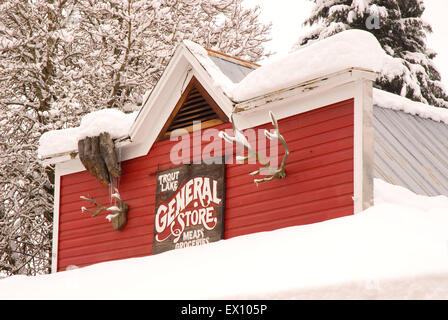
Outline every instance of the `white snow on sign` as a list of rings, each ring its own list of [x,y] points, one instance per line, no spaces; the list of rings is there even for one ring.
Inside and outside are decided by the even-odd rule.
[[[362,213],[318,223],[237,237],[201,246],[175,250],[152,256],[102,263],[78,269],[33,277],[13,276],[0,281],[0,299],[235,299],[448,299],[448,198],[443,196],[431,198],[417,195],[401,187],[390,185],[380,180],[375,180],[375,205]]]
[[[128,135],[129,130],[137,115],[137,112],[126,114],[117,109],[103,109],[85,115],[82,119],[79,127],[56,130],[45,132],[41,137],[39,142],[38,157],[43,158],[61,153],[70,152],[74,151],[78,149],[78,141],[88,136],[96,136],[104,132],[108,132],[113,139],[124,137]]]

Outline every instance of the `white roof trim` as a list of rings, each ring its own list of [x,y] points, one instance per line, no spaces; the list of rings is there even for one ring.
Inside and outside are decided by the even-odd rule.
[[[233,108],[233,103],[224,93],[219,86],[215,86],[211,76],[204,67],[185,45],[181,44],[176,51],[171,60],[164,73],[141,110],[130,130],[129,135],[132,143],[129,147],[124,160],[145,155],[148,153],[158,136],[191,79],[195,77],[229,118]]]
[[[144,103],[129,131],[128,136],[116,141],[116,146],[122,148],[122,153],[121,161],[126,160],[147,154],[155,141],[163,126],[168,119],[171,113],[186,87],[192,78],[194,76],[214,100],[226,115],[229,117],[233,109],[233,103],[224,93],[220,87],[215,85],[212,77],[210,73],[194,54],[190,51],[186,45],[182,43],[178,46],[162,76]],[[41,160],[44,165],[49,165],[57,163],[64,162],[77,158],[77,150],[73,150],[68,152],[55,154],[47,157]],[[126,143],[121,142],[126,139]]]
[[[333,87],[338,86],[361,79],[365,79],[373,81],[376,79],[376,73],[372,71],[358,68],[349,68],[324,76],[306,81],[298,84],[259,96],[240,102],[236,103],[234,108],[235,112],[240,113],[249,112],[255,108],[259,108],[276,101],[283,100],[293,96],[306,96],[323,90],[327,90]]]

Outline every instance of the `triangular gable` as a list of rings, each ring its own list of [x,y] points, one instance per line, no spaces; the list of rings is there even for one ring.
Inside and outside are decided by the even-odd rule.
[[[166,133],[173,129],[170,125],[179,124],[180,116],[176,119],[185,103],[194,94],[199,93],[199,98],[208,104],[207,108],[199,109],[198,118],[203,117],[202,128],[227,121],[233,111],[234,103],[225,93],[221,87],[215,84],[216,77],[223,77],[231,83],[230,79],[210,60],[204,59],[204,54],[193,51],[183,42],[176,50],[162,76],[146,100],[130,131],[129,136],[132,143],[123,147],[123,160],[147,154],[154,143],[158,140],[164,138]]]
[[[128,134],[116,138],[115,146],[120,149],[120,160],[122,161],[145,155],[147,154],[154,143],[167,132],[171,131],[176,123],[182,126],[179,122],[187,110],[179,110],[183,106],[182,101],[192,99],[194,94],[200,93],[201,102],[207,102],[208,106],[198,110],[198,120],[204,120],[201,125],[210,126],[227,121],[233,111],[235,104],[230,97],[227,89],[231,88],[253,70],[257,69],[258,65],[214,51],[202,47],[190,41],[183,41],[176,49],[161,77],[149,95],[145,96],[143,105],[137,115],[131,115],[135,120],[128,130]],[[52,153],[47,152],[41,159],[45,165],[68,162],[75,161],[78,169],[82,170],[77,154],[76,143],[71,143],[63,151]],[[60,136],[67,136],[66,131]]]
[[[220,108],[199,82],[193,77],[176,105],[169,118],[166,122],[159,135],[158,140],[165,139],[178,129],[183,129],[191,133],[195,127],[194,122],[201,121],[201,128],[205,128],[214,126],[228,121],[228,117]]]

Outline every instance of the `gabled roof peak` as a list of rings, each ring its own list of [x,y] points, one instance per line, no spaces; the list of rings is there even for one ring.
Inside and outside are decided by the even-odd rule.
[[[274,60],[260,67],[254,63],[203,47],[189,40],[184,40],[176,49],[162,76],[146,98],[125,139],[132,144],[135,151],[129,153],[129,157],[146,154],[149,150],[165,126],[178,102],[191,80],[195,78],[227,118],[239,107],[246,102],[253,106],[259,106],[275,100],[272,96],[280,96],[283,91],[307,82],[331,78],[339,81],[337,71],[347,73],[357,69],[371,77],[374,72],[392,62],[385,55],[378,42],[370,33],[358,30],[349,30],[306,47],[283,58]],[[65,161],[66,157],[61,158],[59,154],[47,154],[48,159],[58,157],[59,160],[50,160],[51,163]],[[76,150],[66,151],[66,154],[73,154]],[[269,95],[269,99],[264,98]]]

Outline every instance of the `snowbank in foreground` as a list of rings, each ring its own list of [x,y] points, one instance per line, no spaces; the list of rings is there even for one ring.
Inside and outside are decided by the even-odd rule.
[[[117,109],[104,109],[98,111],[92,112],[84,116],[81,121],[79,127],[56,130],[46,132],[40,137],[38,152],[39,157],[45,157],[61,153],[70,152],[78,149],[78,141],[88,136],[95,136],[100,134],[103,132],[109,132],[112,138],[114,139],[126,136],[137,115],[137,112],[126,114]]]
[[[308,225],[243,236],[206,245],[167,252],[153,256],[103,263],[83,268],[35,277],[15,276],[0,281],[0,299],[212,299],[216,298],[257,299],[448,299],[448,197],[420,197],[403,188],[390,185],[380,180],[375,180],[376,205],[360,214]]]

